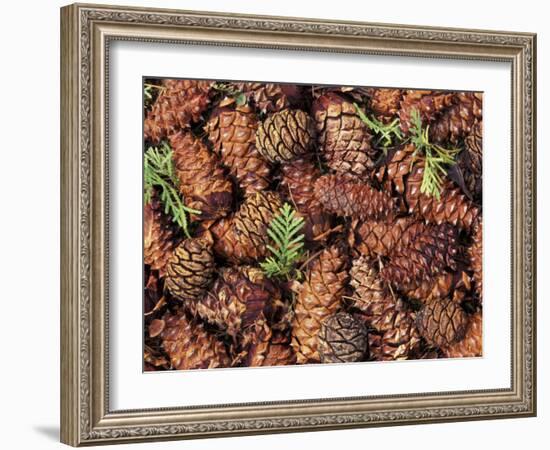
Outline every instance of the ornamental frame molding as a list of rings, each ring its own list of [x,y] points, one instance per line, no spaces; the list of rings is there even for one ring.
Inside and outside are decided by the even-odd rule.
[[[148,440],[206,437],[467,420],[530,416],[536,415],[536,211],[535,132],[536,38],[534,34],[439,28],[273,17],[76,4],[61,9],[62,98],[62,250],[62,331],[61,335],[62,371],[61,440],[73,446]],[[108,242],[105,231],[108,227],[108,148],[105,143],[108,135],[108,80],[109,46],[115,40],[220,45],[246,47],[442,58],[507,61],[512,65],[513,116],[512,121],[512,270],[512,388],[495,390],[295,401],[136,411],[111,411],[108,406],[108,335],[107,330]]]

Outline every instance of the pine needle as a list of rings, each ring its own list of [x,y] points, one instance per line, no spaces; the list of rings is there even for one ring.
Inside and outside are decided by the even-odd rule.
[[[267,233],[275,245],[268,245],[267,248],[272,254],[272,256],[267,257],[264,262],[260,263],[260,267],[268,277],[285,277],[290,280],[293,276],[300,277],[300,272],[295,268],[295,264],[303,257],[304,238],[304,234],[300,233],[304,225],[304,219],[296,215],[296,211],[292,208],[290,204],[285,203],[279,211],[279,214],[272,219],[268,228]]]
[[[460,152],[459,148],[446,149],[429,141],[429,126],[423,129],[420,114],[416,108],[411,111],[411,142],[415,147],[413,162],[418,157],[423,158],[425,163],[423,178],[420,189],[421,193],[434,197],[440,201],[441,192],[443,183],[448,171],[448,166],[452,166],[456,163],[455,156]]]
[[[151,147],[144,153],[144,202],[149,203],[152,198],[153,192],[156,187],[160,192],[160,199],[164,207],[164,212],[172,217],[172,220],[182,228],[186,236],[190,238],[189,227],[189,223],[187,214],[201,214],[200,211],[187,207],[183,202],[178,192],[179,181],[175,173],[172,156],[173,152],[171,148],[165,143],[159,148]]]
[[[403,137],[399,119],[397,118],[389,124],[385,124],[375,118],[369,118],[360,108],[355,102],[354,106],[359,117],[367,126],[370,130],[378,136],[378,143],[381,143],[384,150],[385,150],[394,143],[399,143],[403,141]]]

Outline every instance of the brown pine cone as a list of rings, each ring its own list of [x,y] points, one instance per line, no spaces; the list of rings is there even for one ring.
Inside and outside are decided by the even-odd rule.
[[[318,350],[318,337],[322,322],[340,308],[348,277],[347,270],[348,259],[346,250],[340,244],[325,248],[314,261],[306,274],[306,278],[297,294],[292,325],[292,340],[291,344],[297,354],[297,362],[301,364],[320,361]]]
[[[354,181],[347,177],[339,175],[324,175],[316,180],[314,187],[316,198],[323,206],[326,211],[334,213],[341,216],[345,216],[360,219],[382,219],[392,215],[395,211],[395,201],[385,192],[379,191],[367,184]]]
[[[368,340],[366,327],[362,322],[354,318],[351,314],[344,312],[339,312],[327,318],[322,324],[319,334],[319,344],[318,348],[320,359],[322,363],[341,363],[362,361],[368,353]]]
[[[471,287],[471,280],[469,275],[463,270],[458,270],[453,272],[444,272],[432,279],[428,280],[424,280],[414,289],[403,292],[407,297],[411,299],[417,300],[423,303],[430,299],[439,299],[447,297],[452,297],[455,290],[470,291]]]
[[[224,344],[220,341],[212,334],[205,330],[202,324],[189,320],[183,315],[171,315],[167,314],[162,318],[165,323],[163,330],[160,334],[164,351],[169,355],[172,368],[176,370],[205,369],[220,367],[229,367],[231,363]]]
[[[272,192],[261,191],[247,197],[238,210],[232,216],[222,219],[212,226],[211,230],[215,239],[214,249],[217,254],[233,263],[239,263],[250,264],[262,259],[267,255],[267,245],[269,241],[267,229],[272,218],[279,213],[282,203],[278,195]]]
[[[145,266],[144,274],[143,311],[145,316],[149,315],[162,306],[165,302],[163,295],[163,283],[159,276],[158,271],[148,269]]]
[[[290,204],[294,205],[298,212],[304,219],[304,233],[307,241],[311,241],[320,236],[325,234],[331,227],[331,218],[329,214],[325,212],[320,202],[315,198],[314,191],[314,181],[321,176],[320,170],[314,162],[308,159],[297,159],[281,167],[282,176],[281,185],[281,191],[283,196]]]
[[[419,234],[406,246],[398,246],[390,255],[390,261],[381,271],[382,278],[402,290],[409,290],[417,288],[423,280],[430,281],[433,277],[447,268],[456,270],[456,258],[458,254],[457,240],[458,236],[457,229],[448,224],[428,226],[425,231]]]
[[[351,271],[351,285],[354,289],[351,306],[360,310],[358,317],[365,322],[369,330],[368,335],[371,360],[388,360],[411,359],[416,358],[419,353],[421,340],[416,328],[414,312],[408,309],[403,301],[395,298],[386,286],[371,261],[364,257],[362,257],[354,261]]]
[[[465,335],[468,323],[468,317],[458,301],[449,298],[439,299],[434,298],[427,301],[417,316],[417,326],[420,333],[428,344],[438,347],[444,347],[449,346],[462,340]]]
[[[227,215],[231,208],[233,199],[233,190],[231,182],[227,179],[217,159],[208,149],[201,140],[195,137],[189,132],[181,132],[170,137],[176,174],[179,180],[179,188],[186,206],[201,211],[200,215],[191,215],[194,220],[206,220],[215,219]]]
[[[375,266],[375,262],[365,257],[361,257],[353,261],[350,273],[351,280],[350,284],[354,289],[355,293],[351,301],[351,306],[360,310],[364,318],[370,322],[376,317],[380,316],[385,308],[387,308],[388,304],[393,305],[395,301],[388,291],[385,283],[379,275],[379,273]]]
[[[444,110],[439,118],[430,127],[430,140],[437,143],[450,142],[454,144],[471,132],[474,123],[482,118],[482,94],[478,93],[463,92],[453,95],[453,104]]]
[[[394,188],[397,193],[403,195],[409,212],[431,223],[440,224],[446,222],[469,231],[474,222],[480,214],[479,208],[464,195],[459,188],[454,185],[452,181],[446,180],[443,184],[439,201],[436,197],[421,193],[420,188],[422,182],[424,170],[424,162],[420,159],[412,157],[416,148],[412,145],[407,145],[394,153],[387,165],[379,170],[377,176],[380,181],[385,183],[387,189]]]
[[[390,155],[386,165],[381,166],[376,175],[379,182],[384,184],[386,189],[389,191],[396,190],[394,191],[402,196],[405,192],[406,186],[405,186],[407,178],[410,173],[415,161],[413,155],[416,149],[411,143],[398,149]]]
[[[251,329],[245,336],[243,340],[245,341],[243,345],[246,349],[245,366],[251,367],[266,366],[292,365],[296,363],[296,356],[290,344],[290,340],[288,335],[279,331],[273,331],[269,326],[265,320],[258,320]]]
[[[145,345],[144,348],[144,359],[143,357],[145,371],[169,370],[170,366],[168,359],[162,352],[152,348]]]
[[[236,179],[240,187],[244,190],[245,194],[250,194],[260,190],[265,190],[269,185],[270,167],[257,151],[255,143],[255,136],[258,125],[256,115],[248,105],[231,108],[219,108],[213,112],[209,120],[204,128],[214,149],[220,156],[222,162]]]
[[[482,191],[482,150],[483,146],[482,141],[482,121],[475,123],[471,131],[466,137],[464,142],[465,148],[460,154],[457,162],[462,174],[467,188],[474,198],[479,201],[481,199]]]
[[[414,224],[415,226],[414,230],[417,231],[420,227],[424,228],[427,226],[420,222],[416,222],[414,218],[410,217],[400,217],[381,220],[373,220],[361,221],[356,219],[352,220],[348,233],[348,242],[351,248],[355,249],[361,254],[369,257],[382,256],[388,256],[399,242],[403,245],[408,245],[408,241],[416,235],[406,231]]]
[[[296,104],[300,101],[302,94],[302,90],[300,86],[292,84],[260,83],[256,82],[244,82],[240,83],[233,83],[234,86],[246,96],[249,101],[252,101],[258,111],[262,113],[271,113],[280,111]]]
[[[408,134],[412,125],[411,119],[413,110],[417,110],[424,126],[429,125],[437,119],[445,109],[452,105],[454,94],[439,91],[419,90],[407,90],[400,103],[399,115],[401,128],[404,133]]]
[[[209,292],[196,302],[192,302],[187,304],[190,311],[204,320],[217,326],[235,339],[244,330],[253,325],[256,320],[261,317],[270,317],[274,314],[273,307],[281,302],[281,294],[279,290],[266,276],[260,269],[247,266],[231,267],[221,269],[219,277]]]
[[[331,169],[341,173],[361,175],[373,167],[376,156],[376,150],[370,145],[371,137],[366,126],[359,117],[353,104],[340,95],[334,92],[329,92],[318,97],[314,102],[312,108],[312,114],[315,120],[320,155]]]
[[[416,164],[407,181],[407,187],[405,196],[410,212],[414,213],[423,218],[430,223],[441,224],[446,222],[465,230],[470,230],[472,225],[480,215],[480,209],[473,203],[449,180],[443,185],[440,199],[420,193],[420,187],[422,183],[424,168],[422,164]]]
[[[389,308],[381,318],[379,322],[383,323],[388,330],[384,332],[379,332],[369,331],[368,335],[370,360],[377,361],[389,361],[418,359],[422,356],[421,345],[421,339],[415,325],[414,313],[394,307],[395,308]]]
[[[256,135],[256,146],[260,154],[267,160],[271,162],[280,162],[289,161],[305,154],[309,152],[314,142],[315,134],[314,123],[310,116],[305,112],[301,110],[296,110],[286,109],[268,116],[259,126]]]
[[[372,88],[368,90],[369,97],[368,106],[374,114],[376,119],[386,124],[392,122],[397,116],[400,107],[400,103],[403,97],[403,89]]]
[[[212,81],[194,80],[182,80],[168,79],[163,81],[163,88],[149,112],[144,122],[144,137],[155,144],[182,129],[186,129],[190,128],[192,124],[198,122],[201,118],[202,113],[206,110],[210,102],[210,96],[212,85]]]
[[[163,207],[159,198],[154,194],[150,202],[144,206],[143,229],[144,263],[151,266],[151,270],[158,270],[161,277],[164,277],[166,265],[174,249],[182,239],[177,234],[177,229],[170,217],[166,216],[163,211]]]
[[[470,260],[470,264],[473,272],[474,286],[475,291],[480,302],[482,302],[483,296],[483,224],[480,219],[473,227],[472,242],[467,251]]]
[[[165,286],[168,291],[175,298],[182,301],[198,300],[205,292],[208,288],[213,279],[215,267],[214,259],[211,242],[205,237],[185,239],[174,251],[167,265],[167,274],[165,282]]]
[[[444,357],[450,358],[471,357],[478,357],[482,356],[482,314],[480,310],[473,315],[469,316],[467,328],[464,338],[462,340],[443,347],[441,349],[443,353]]]

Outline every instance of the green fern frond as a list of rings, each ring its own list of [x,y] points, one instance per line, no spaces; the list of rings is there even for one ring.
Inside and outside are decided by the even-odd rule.
[[[416,109],[411,110],[411,125],[410,130],[411,134],[410,141],[415,147],[412,164],[414,163],[415,159],[420,157],[424,159],[425,164],[423,178],[420,189],[422,193],[432,196],[440,200],[442,186],[448,171],[448,167],[456,164],[455,157],[461,150],[458,148],[446,149],[436,144],[432,144],[429,139],[429,126],[423,128],[419,111]]]
[[[400,120],[397,118],[389,124],[385,124],[375,118],[369,118],[355,102],[354,106],[359,117],[367,126],[370,130],[378,136],[378,143],[381,143],[384,150],[393,144],[399,143],[403,141],[403,135],[400,126]]]
[[[187,214],[200,214],[200,211],[187,207],[182,201],[177,189],[179,184],[179,181],[175,173],[172,156],[173,152],[171,148],[165,143],[159,148],[151,147],[144,153],[144,203],[150,203],[155,187],[159,190],[161,203],[164,205],[164,212],[172,217],[172,220],[182,228],[186,236],[190,238],[189,227],[189,223]]]
[[[295,268],[295,264],[303,257],[304,238],[304,234],[300,233],[304,225],[304,219],[296,215],[296,211],[286,202],[278,213],[271,221],[267,230],[267,233],[275,245],[267,245],[268,250],[272,253],[272,256],[266,258],[264,262],[260,263],[260,267],[268,277],[286,277],[290,279],[292,274],[299,276],[298,272]]]

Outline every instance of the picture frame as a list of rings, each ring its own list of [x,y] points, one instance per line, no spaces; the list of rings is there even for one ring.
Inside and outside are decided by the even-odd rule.
[[[534,416],[536,410],[536,35],[527,33],[425,27],[219,13],[75,4],[61,8],[61,441],[72,446],[305,431]],[[109,287],[113,280],[109,265],[110,250],[109,225],[109,185],[112,181],[109,163],[109,89],[110,45],[117,41],[189,45],[201,44],[231,48],[273,49],[344,54],[423,58],[429,60],[490,61],[508,63],[511,71],[511,184],[503,188],[511,193],[510,380],[510,387],[466,391],[428,392],[321,399],[296,399],[213,405],[115,410],[111,407],[110,366]]]

